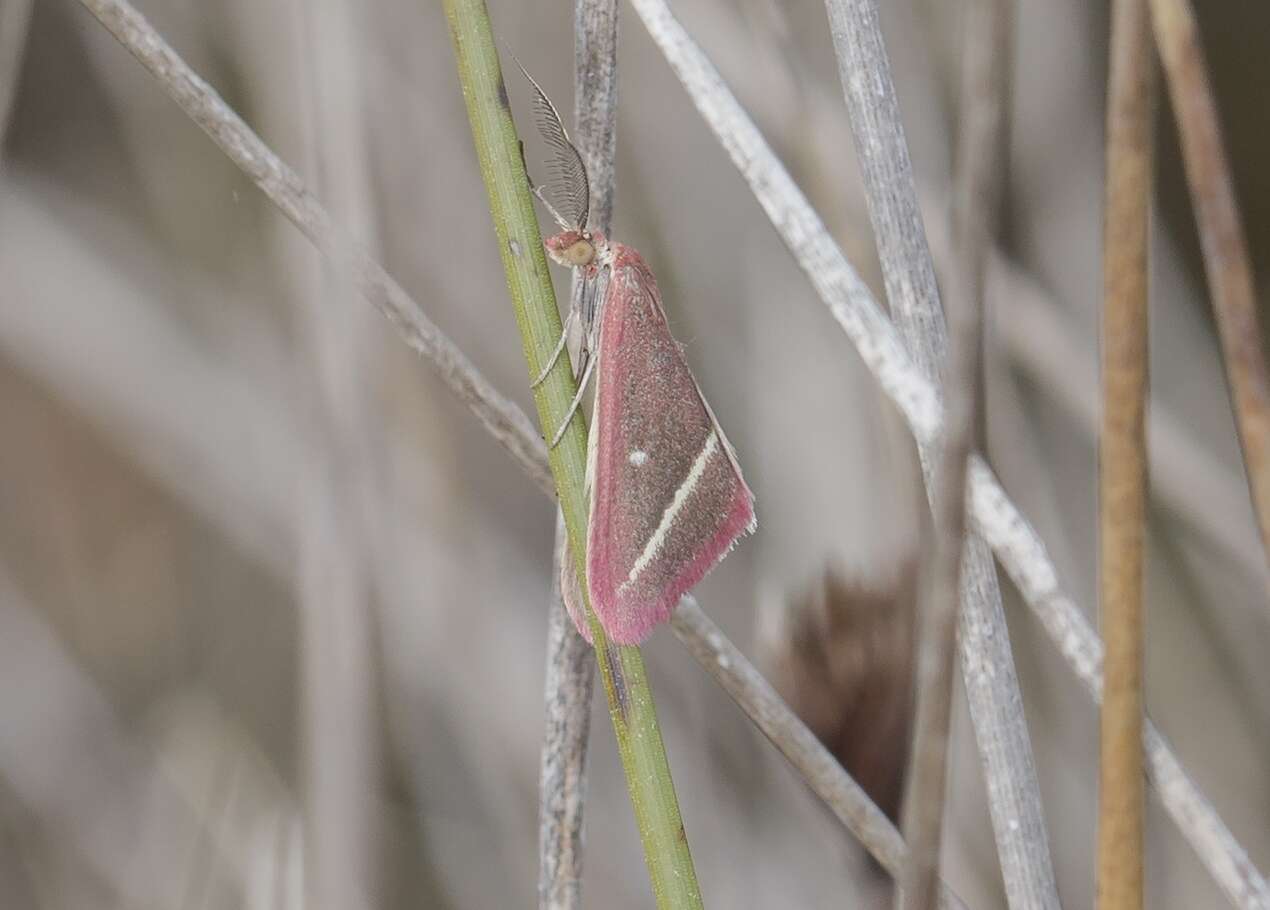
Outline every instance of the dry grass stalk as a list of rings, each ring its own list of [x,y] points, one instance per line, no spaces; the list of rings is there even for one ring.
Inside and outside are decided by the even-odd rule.
[[[715,681],[744,709],[752,721],[801,774],[808,784],[870,853],[893,877],[898,877],[907,859],[907,848],[897,828],[802,720],[789,708],[765,678],[724,635],[690,595],[685,597],[672,617],[672,628],[677,638]],[[941,906],[953,910],[966,907],[959,897],[945,884],[941,890]]]
[[[947,349],[946,329],[931,257],[917,202],[916,188],[880,25],[876,0],[828,0],[827,5],[840,73],[888,297],[895,323],[915,366],[929,380],[936,383]],[[972,537],[967,546],[958,641],[972,722],[983,765],[998,855],[1011,906],[1059,907],[1037,776],[994,563],[985,543]],[[929,499],[937,510],[936,470],[940,463],[940,439],[917,439]]]
[[[948,296],[950,346],[944,384],[948,411],[938,483],[932,498],[932,548],[921,576],[915,722],[902,829],[911,853],[895,904],[905,910],[928,910],[935,906],[944,808],[958,608],[967,536],[967,468],[981,419],[984,321],[982,303],[988,254],[992,245],[1002,178],[1001,156],[1012,32],[1011,0],[979,0],[968,5],[964,27],[960,129],[952,215],[954,260]]]
[[[540,825],[539,906],[545,910],[566,910],[580,906],[587,742],[595,666],[591,651],[565,614],[559,590],[559,573],[566,555],[563,518],[558,515],[551,615],[549,622],[545,732],[540,783]],[[572,138],[584,158],[591,185],[592,226],[608,234],[610,227],[615,186],[617,9],[615,0],[577,0],[575,7],[575,127]],[[583,290],[581,275],[574,273],[571,293],[575,300]]]
[[[928,380],[913,368],[889,321],[721,79],[661,2],[634,0],[653,37],[819,293],[920,441],[932,439],[942,424],[941,405]],[[81,0],[181,106],[314,242],[326,252],[339,252],[329,219],[293,173],[162,40],[137,12],[121,0]],[[1037,534],[986,465],[976,457],[970,472],[976,528],[989,542],[1056,646],[1092,698],[1101,699],[1102,643],[1078,607],[1060,587],[1054,562]],[[359,291],[385,314],[409,345],[431,361],[450,387],[545,492],[551,492],[544,447],[525,415],[499,395],[382,269],[363,256],[358,258]],[[1174,822],[1235,907],[1270,908],[1270,886],[1150,722],[1144,732],[1152,782]],[[753,687],[737,685],[727,691],[756,723],[766,730],[773,712],[786,708],[778,698],[765,699]],[[824,769],[818,742],[784,741],[768,734],[805,776]],[[722,670],[709,662],[719,646],[732,647],[717,632],[707,641],[702,630],[686,628],[682,637],[710,673]],[[230,521],[230,533],[253,541],[273,564],[264,542]],[[823,799],[830,789],[812,784]],[[806,763],[792,755],[812,755]],[[843,808],[831,805],[845,821]]]
[[[895,330],[806,199],[708,59],[661,0],[631,0],[647,28],[788,248],[887,396],[893,401],[919,443],[929,443],[941,430],[943,413],[933,385],[912,363]],[[1057,567],[1037,532],[1003,488],[991,468],[977,454],[971,458],[970,495],[975,530],[994,551],[1049,636],[1091,698],[1101,701],[1103,641],[1060,584]],[[1235,907],[1270,908],[1270,886],[1207,798],[1183,768],[1173,750],[1148,721],[1144,736],[1152,780],[1170,817]],[[992,668],[979,664],[975,672],[990,673]]]
[[[974,455],[970,471],[971,495],[976,523],[1080,682],[1097,705],[1102,703],[1104,646],[1082,611],[1059,587],[1053,564],[1039,536],[1030,527],[983,460]],[[1177,827],[1233,905],[1244,910],[1270,910],[1270,886],[1217,811],[1183,767],[1173,748],[1147,717],[1143,733],[1148,779]]]
[[[1270,375],[1265,356],[1252,268],[1221,132],[1218,111],[1207,73],[1194,12],[1187,0],[1150,0],[1151,18],[1179,130],[1184,163],[1198,227],[1206,275],[1213,302],[1253,502],[1267,556],[1270,564]]]
[[[455,395],[466,405],[543,491],[554,496],[554,487],[547,463],[545,443],[523,411],[494,388],[465,355],[426,315],[418,303],[358,244],[346,235],[291,167],[281,160],[217,93],[182,60],[137,10],[123,0],[80,0],[83,4],[157,80],[163,89],[319,250],[346,269],[357,292],[385,316],[411,348],[423,356]]]
[[[1143,560],[1147,476],[1145,426],[1148,347],[1148,221],[1151,184],[1151,59],[1146,0],[1119,0],[1113,6],[1107,140],[1102,347],[1103,418],[1099,442],[1100,579],[1101,621],[1106,650],[1101,720],[1097,895],[1101,910],[1129,910],[1142,907],[1144,814],[1143,729]]]
[[[591,646],[581,637],[566,611],[559,589],[560,568],[567,556],[563,517],[557,510],[552,597],[549,619],[545,689],[545,719],[539,787],[539,860],[538,901],[540,910],[577,910],[581,905],[581,890],[586,773],[595,664]]]
[[[359,284],[359,291],[385,314],[410,346],[427,357],[449,382],[459,399],[472,405],[474,413],[544,492],[555,495],[546,464],[545,446],[522,412],[499,395],[450,341],[440,334],[412,300],[365,254],[347,251],[325,212],[300,181],[297,175],[258,138],[209,86],[190,69],[135,10],[121,0],[81,0],[111,32],[143,64],[182,108],[323,252],[336,258],[347,256],[379,283]],[[676,634],[708,672],[732,678],[743,669],[746,685],[723,685],[746,714],[759,725],[837,815],[887,868],[896,870],[904,847],[897,831],[771,689],[735,648],[717,628],[686,622],[676,626]],[[284,562],[268,544],[275,536],[246,540],[270,567],[285,573]],[[903,396],[926,418],[918,423],[926,427],[934,419],[933,395],[919,390],[913,396]],[[217,510],[214,497],[199,500],[233,534],[236,523]],[[860,818],[881,819],[884,838],[880,843]],[[904,354],[897,345],[886,345],[898,366]],[[725,668],[717,660],[721,649],[734,656]],[[131,399],[123,406],[143,409],[143,404]],[[681,603],[680,613],[689,604],[701,611],[689,597]],[[265,419],[259,425],[272,428],[277,422]],[[393,308],[384,306],[384,295],[392,299]],[[190,495],[197,495],[192,488],[181,486]],[[885,324],[879,312],[876,326]]]

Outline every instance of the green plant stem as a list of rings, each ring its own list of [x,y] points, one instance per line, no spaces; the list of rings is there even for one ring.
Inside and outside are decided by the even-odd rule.
[[[538,375],[560,336],[561,324],[489,19],[483,0],[446,0],[445,6],[483,179],[488,191],[499,248],[522,339],[530,378]],[[586,606],[598,664],[658,908],[701,908],[702,901],[639,648],[610,645],[587,601]],[[586,435],[584,421],[577,416],[549,456],[581,591],[586,600],[585,553],[587,510],[583,493]],[[567,359],[562,358],[533,394],[542,427],[559,427],[577,390]]]

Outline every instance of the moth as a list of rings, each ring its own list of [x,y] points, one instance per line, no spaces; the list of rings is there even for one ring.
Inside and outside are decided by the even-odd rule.
[[[743,479],[735,454],[687,365],[682,347],[672,338],[654,276],[639,252],[588,228],[589,180],[581,154],[571,141],[556,108],[535,80],[520,67],[533,88],[534,119],[550,150],[550,183],[532,188],[562,230],[545,240],[546,251],[554,262],[582,273],[583,291],[570,307],[559,342],[533,385],[541,383],[559,359],[575,322],[579,325],[578,393],[549,443],[554,448],[579,409],[587,384],[595,378],[595,405],[589,432],[586,477],[589,516],[585,563],[590,602],[607,636],[617,644],[639,644],[671,613],[680,598],[718,564],[742,535],[756,530],[753,494]],[[563,561],[561,587],[569,613],[583,638],[592,640],[571,559]]]

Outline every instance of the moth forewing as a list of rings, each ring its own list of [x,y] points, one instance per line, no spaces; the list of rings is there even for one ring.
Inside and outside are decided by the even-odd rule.
[[[654,278],[637,251],[618,243],[607,249],[611,264],[599,325],[596,400],[588,474],[591,481],[591,520],[588,532],[587,574],[592,606],[612,640],[622,644],[638,643],[669,615],[681,595],[698,582],[754,524],[753,497],[740,474],[733,451],[691,373],[680,348],[671,336]]]

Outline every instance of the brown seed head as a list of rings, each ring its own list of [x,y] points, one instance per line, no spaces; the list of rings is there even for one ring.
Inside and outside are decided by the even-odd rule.
[[[913,662],[912,648],[915,591],[913,567],[905,566],[893,586],[874,587],[854,582],[830,568],[819,582],[792,598],[783,631],[762,644],[764,666],[776,689],[892,820],[898,820],[907,750]]]

